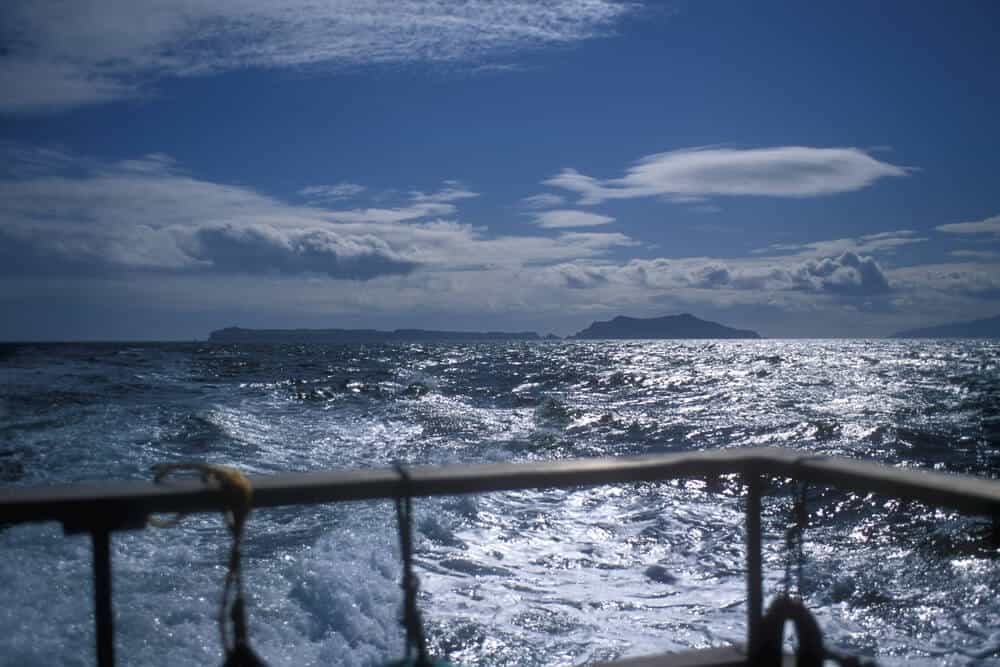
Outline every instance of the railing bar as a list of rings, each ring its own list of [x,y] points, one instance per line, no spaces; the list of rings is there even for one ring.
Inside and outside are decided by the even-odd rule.
[[[93,552],[93,579],[95,615],[97,667],[114,667],[114,639],[112,597],[112,580],[110,544],[111,540],[111,530],[104,528],[96,528],[91,533]]]
[[[734,448],[616,459],[589,459],[462,466],[412,467],[410,490],[414,496],[446,495],[594,485],[748,473],[793,478],[861,492],[874,492],[979,514],[1000,515],[1000,481],[893,467],[862,461],[811,456],[795,450],[768,448]],[[93,518],[111,515],[142,521],[149,513],[217,511],[221,500],[219,493],[193,480],[161,485],[140,481],[53,487],[7,487],[0,490],[0,521],[15,522],[54,520],[88,525]],[[252,476],[254,507],[267,507],[390,498],[398,492],[398,474],[392,469],[363,469]]]
[[[759,645],[759,628],[763,611],[763,589],[762,536],[761,514],[762,508],[762,480],[759,474],[751,473],[744,476],[747,491],[746,508],[746,551],[748,595],[747,600],[747,655],[754,656]]]

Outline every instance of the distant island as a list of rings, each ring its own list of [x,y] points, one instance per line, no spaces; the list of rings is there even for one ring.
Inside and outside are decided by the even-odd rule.
[[[891,338],[1000,338],[1000,315],[995,317],[959,322],[955,322],[929,327],[906,330],[892,334]]]
[[[230,327],[210,332],[208,340],[215,343],[311,343],[334,344],[425,342],[553,341],[561,339],[552,334],[541,337],[537,332],[505,332],[493,331],[483,332],[412,329],[398,329],[390,331],[371,329],[256,329],[237,327]],[[619,316],[609,321],[595,321],[585,329],[572,336],[568,340],[622,339],[760,339],[756,331],[736,329],[714,322],[703,320],[686,313],[648,319]]]
[[[680,314],[647,319],[619,316],[609,321],[597,321],[570,338],[579,340],[588,339],[758,339],[762,337],[755,331],[736,329],[717,323],[700,319],[690,314]]]
[[[209,335],[209,342],[224,343],[380,343],[445,341],[462,342],[521,340],[526,341],[542,340],[536,332],[471,332],[424,330],[420,329],[398,329],[391,331],[383,331],[372,329],[251,329],[236,327],[231,327],[213,331]]]

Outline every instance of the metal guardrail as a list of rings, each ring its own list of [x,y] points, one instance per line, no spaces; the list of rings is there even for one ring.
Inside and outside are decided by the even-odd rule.
[[[995,534],[1000,533],[1000,481],[881,465],[863,461],[812,455],[785,448],[737,448],[625,458],[605,458],[562,461],[410,468],[405,490],[411,496],[434,496],[544,488],[573,487],[739,474],[747,489],[746,504],[747,598],[748,614],[747,651],[752,653],[758,641],[755,630],[761,621],[763,602],[761,504],[765,477],[787,478],[848,490],[880,494],[992,517]],[[92,536],[98,666],[114,665],[110,542],[113,531],[144,528],[151,513],[220,511],[225,501],[219,490],[195,480],[181,480],[162,485],[139,481],[36,487],[0,487],[0,524],[59,521],[67,533],[89,532]],[[254,508],[394,498],[404,492],[403,480],[395,469],[364,469],[252,476]]]

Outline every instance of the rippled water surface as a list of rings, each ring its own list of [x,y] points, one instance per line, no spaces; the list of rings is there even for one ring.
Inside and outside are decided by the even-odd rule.
[[[149,477],[154,463],[183,460],[235,463],[252,473],[412,463],[523,461],[771,445],[908,466],[997,477],[1000,471],[1000,345],[988,342],[872,341],[636,342],[381,346],[35,345],[0,347],[0,485]],[[745,615],[743,491],[737,480],[695,480],[566,491],[538,491],[418,500],[416,537],[428,636],[434,652],[462,665],[560,665],[742,641]],[[805,536],[804,593],[832,644],[887,663],[1000,664],[1000,560],[986,521],[910,503],[811,488],[808,493],[812,524]],[[374,665],[400,656],[398,561],[392,506],[375,502],[261,511],[252,514],[245,552],[254,644],[271,665]],[[201,514],[175,528],[119,534],[113,548],[119,656],[123,664],[217,664],[221,653],[215,619],[228,540],[219,517]],[[65,537],[55,524],[0,528],[0,663],[14,665],[93,664],[89,540]],[[782,544],[792,488],[777,480],[765,500],[767,591],[779,591],[786,555]]]

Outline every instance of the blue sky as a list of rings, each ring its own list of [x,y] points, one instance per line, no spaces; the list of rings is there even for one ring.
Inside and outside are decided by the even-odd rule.
[[[2,339],[197,339],[222,326],[411,327],[575,332],[595,319],[688,312],[773,336],[878,336],[903,328],[1000,314],[999,87],[998,5],[990,2],[926,3],[618,2],[614,0],[328,2],[239,0],[211,3],[14,1],[0,6],[0,292]]]

